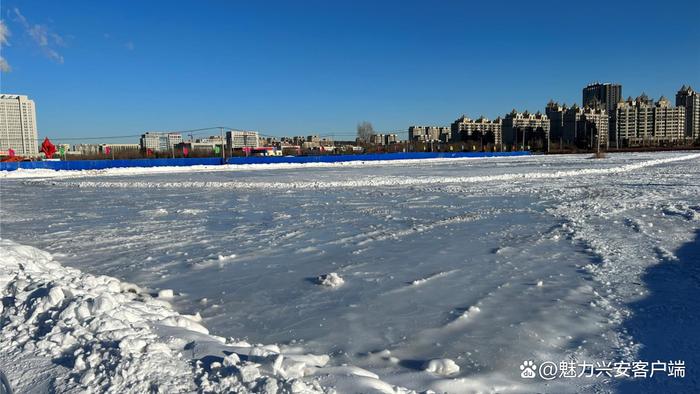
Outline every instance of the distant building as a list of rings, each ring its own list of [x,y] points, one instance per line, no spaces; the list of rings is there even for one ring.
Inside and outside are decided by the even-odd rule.
[[[549,119],[550,123],[550,138],[554,141],[563,141],[564,125],[564,115],[568,108],[566,104],[560,105],[556,101],[550,100],[545,109],[545,113]]]
[[[77,154],[86,155],[95,155],[101,152],[101,144],[74,144],[71,150]]]
[[[255,148],[260,146],[260,139],[258,131],[235,131],[233,130],[226,133],[226,143],[229,149],[235,149],[247,147]]]
[[[180,133],[170,132],[145,132],[140,139],[140,149],[146,151],[150,149],[154,152],[164,152],[171,151],[178,144],[182,142],[182,136]]]
[[[385,141],[385,137],[384,134],[374,134],[370,136],[370,143],[374,144],[375,145],[384,145]]]
[[[582,91],[582,106],[585,107],[597,108],[601,106],[606,109],[609,113],[613,112],[617,107],[617,103],[622,100],[622,86],[618,84],[606,83],[595,83],[587,85]]]
[[[601,148],[606,150],[609,146],[609,127],[610,121],[607,111],[603,108],[594,108],[586,107],[582,110],[578,111],[578,118],[574,126],[573,133],[570,137],[578,147],[593,149]],[[565,129],[565,138],[568,132]]]
[[[116,144],[110,143],[104,144],[74,144],[71,148],[69,152],[78,155],[90,155],[107,154],[107,148],[109,148],[109,154],[123,152],[138,152],[141,148],[141,144]]]
[[[213,142],[187,141],[183,141],[175,146],[176,151],[182,152],[185,147],[191,152],[211,153],[215,151],[217,146],[220,147],[221,143],[218,141]]]
[[[100,149],[102,153],[106,153],[106,148],[110,148],[110,153],[117,153],[122,152],[137,151],[141,148],[139,144],[114,144],[111,143],[107,144],[101,144]]]
[[[685,108],[686,115],[685,126],[685,136],[695,139],[700,139],[700,93],[696,92],[689,86],[684,86],[676,93],[676,106]]]
[[[221,145],[223,141],[223,137],[218,135],[214,135],[216,136],[211,136],[203,138],[196,139],[195,142],[198,143],[207,143]]]
[[[656,103],[653,110],[654,120],[654,139],[661,141],[674,141],[683,140],[686,135],[686,111],[685,107],[677,107],[672,106],[669,100],[662,96]]]
[[[384,144],[386,145],[390,145],[398,143],[398,138],[396,134],[385,134],[384,137]]]
[[[662,96],[656,103],[643,94],[634,100],[630,97],[626,101],[618,103],[614,117],[615,131],[615,141],[618,146],[631,146],[649,144],[657,144],[667,142],[673,142],[685,139],[686,131],[686,107],[671,107],[670,102]]]
[[[437,126],[410,126],[408,130],[409,140],[412,142],[449,142],[451,139],[451,129],[447,127]]]
[[[490,120],[482,116],[475,120],[469,119],[465,114],[460,117],[451,124],[451,132],[452,142],[464,141],[484,138],[486,143],[492,143],[498,146],[502,144],[503,127],[502,120],[499,116],[496,120]]]
[[[581,148],[593,148],[597,147],[597,140],[600,136],[600,146],[607,149],[609,145],[609,119],[608,112],[601,106],[593,108],[589,107],[582,108],[574,104],[572,107],[564,109],[563,113],[550,110],[557,119],[561,116],[562,120],[561,131],[557,131],[557,134],[550,133],[550,138],[555,141],[558,140],[566,144],[575,145]],[[555,126],[559,127],[558,120]],[[553,122],[550,119],[550,126]]]
[[[264,138],[261,137],[260,140],[261,145],[267,146],[271,147],[278,146],[280,142],[280,140],[276,137],[269,136]]]
[[[549,119],[546,115],[539,112],[532,114],[528,112],[519,112],[514,109],[511,113],[507,114],[503,120],[503,143],[508,145],[521,146],[526,149],[529,146],[544,149],[548,149],[549,143],[550,123]]]
[[[38,137],[36,119],[36,111],[34,101],[30,99],[26,95],[4,94],[0,94],[0,152],[7,154],[10,149],[14,150],[15,154],[22,156],[38,156]]]

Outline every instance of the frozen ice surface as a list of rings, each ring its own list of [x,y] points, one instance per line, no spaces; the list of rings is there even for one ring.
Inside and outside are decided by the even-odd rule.
[[[119,294],[139,296],[173,314],[166,322],[187,333],[152,331],[155,344],[165,335],[195,343],[182,351],[183,371],[201,389],[224,390],[234,377],[239,382],[273,382],[280,391],[293,382],[343,392],[395,392],[402,389],[443,392],[642,392],[646,391],[689,392],[700,390],[697,375],[629,381],[607,377],[545,380],[520,378],[522,361],[613,361],[681,359],[689,365],[698,360],[698,321],[697,230],[700,224],[700,156],[691,152],[615,154],[599,161],[580,155],[328,165],[262,166],[149,170],[129,169],[75,173],[33,172],[2,174],[2,238],[52,252],[53,263],[81,270],[76,275],[105,275],[119,280]],[[320,276],[335,272],[345,283],[331,290],[318,285]],[[93,303],[98,310],[118,308],[122,301],[112,298]],[[251,343],[277,344],[266,350],[255,350],[255,362],[249,361]],[[44,297],[47,309],[61,298],[56,291]],[[157,383],[179,385],[164,372]],[[140,349],[141,342],[126,342],[125,349]],[[55,368],[76,368],[38,358]],[[9,360],[0,356],[0,369],[8,370]],[[27,359],[20,350],[12,361]],[[40,385],[41,379],[22,381]],[[196,378],[207,371],[207,381]]]

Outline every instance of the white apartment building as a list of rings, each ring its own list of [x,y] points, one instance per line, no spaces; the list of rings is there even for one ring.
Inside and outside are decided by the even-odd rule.
[[[233,130],[226,133],[226,143],[229,149],[233,148],[233,149],[246,147],[250,147],[254,148],[260,146],[260,139],[258,131],[237,131]]]
[[[465,115],[463,115],[451,124],[452,141],[456,142],[468,140],[476,134],[487,135],[493,135],[493,143],[497,145],[502,145],[502,120],[499,116],[496,120],[490,120],[482,116],[474,121]]]
[[[175,146],[183,141],[181,133],[167,132],[145,132],[140,139],[140,148],[145,151],[149,149],[155,152],[166,152],[172,150]]]
[[[415,125],[409,127],[408,132],[409,140],[417,142],[436,142],[440,141],[445,142],[449,142],[451,138],[451,131],[450,127],[434,126],[421,126]]]
[[[38,138],[35,107],[34,101],[30,99],[26,95],[4,94],[0,94],[0,153],[7,154],[9,149],[13,149],[16,154],[22,156],[38,156]]]
[[[507,113],[502,122],[503,143],[510,145],[520,144],[523,145],[529,145],[526,140],[529,140],[528,135],[536,137],[538,133],[542,137],[540,142],[548,143],[550,131],[550,121],[546,114],[538,112],[534,114],[527,112],[519,112],[514,109],[508,115]]]
[[[655,103],[645,95],[641,95],[634,100],[630,98],[626,101],[618,103],[614,122],[616,143],[620,146],[626,146],[650,143],[669,142],[683,140],[686,135],[686,107],[672,107],[667,99],[662,97]]]

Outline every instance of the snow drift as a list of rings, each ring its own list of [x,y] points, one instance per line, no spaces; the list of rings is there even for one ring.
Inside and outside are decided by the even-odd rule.
[[[343,387],[343,392],[406,392],[379,380],[376,374],[354,367],[326,367],[329,356],[305,354],[298,348],[281,349],[278,345],[256,345],[212,335],[199,323],[200,317],[182,315],[173,310],[169,303],[152,297],[135,286],[107,276],[94,276],[60,265],[49,253],[7,240],[0,240],[0,337],[0,363],[16,391],[23,392],[36,387],[59,392],[111,392],[115,393],[168,392],[214,392],[317,393],[332,392],[334,386]],[[41,366],[45,373],[27,377],[27,361]]]

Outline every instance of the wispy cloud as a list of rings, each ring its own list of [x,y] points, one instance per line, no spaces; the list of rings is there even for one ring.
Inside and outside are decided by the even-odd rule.
[[[0,20],[0,46],[8,46],[9,44],[9,40],[10,32],[7,26],[4,21],[5,20]]]
[[[9,40],[10,32],[7,26],[4,21],[5,20],[0,20],[0,51],[3,46],[9,46]],[[8,72],[12,70],[8,62],[0,54],[0,72]]]
[[[129,41],[124,44],[124,45],[127,50],[132,51],[135,49],[135,46],[133,42],[131,41]]]
[[[57,33],[53,32],[47,25],[35,24],[30,23],[17,7],[13,8],[14,20],[20,24],[28,35],[34,41],[45,56],[51,60],[60,64],[64,63],[64,58],[58,51],[56,47],[61,47],[65,46],[65,41],[63,37]]]

